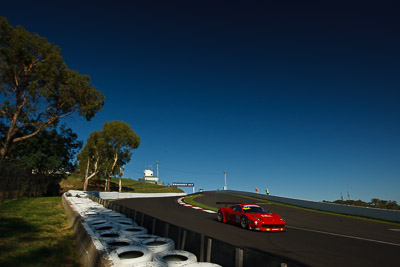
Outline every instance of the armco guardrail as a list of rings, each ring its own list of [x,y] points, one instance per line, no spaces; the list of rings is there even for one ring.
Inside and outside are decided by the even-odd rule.
[[[278,267],[283,266],[295,267],[304,265],[293,260],[274,255],[253,250],[249,248],[237,247],[228,243],[198,233],[160,220],[150,215],[139,212],[120,205],[114,202],[99,198],[89,193],[88,197],[94,201],[101,204],[105,207],[125,215],[133,220],[141,226],[148,228],[150,233],[161,236],[170,238],[174,240],[177,249],[189,251],[195,254],[200,262],[212,262],[223,266],[246,267],[269,266],[274,266]]]
[[[376,219],[393,222],[400,222],[400,211],[396,210],[390,210],[371,208],[352,206],[342,205],[327,203],[295,199],[256,193],[242,191],[230,190],[226,190],[222,191],[216,191],[219,193],[226,193],[237,194],[252,197],[264,199],[281,203],[286,204],[307,208],[317,210],[324,211],[341,214],[357,216]]]

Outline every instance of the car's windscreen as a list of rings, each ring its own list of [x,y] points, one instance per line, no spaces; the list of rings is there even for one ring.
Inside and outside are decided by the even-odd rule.
[[[243,211],[246,213],[269,213],[269,212],[265,210],[261,207],[257,206],[243,206]]]

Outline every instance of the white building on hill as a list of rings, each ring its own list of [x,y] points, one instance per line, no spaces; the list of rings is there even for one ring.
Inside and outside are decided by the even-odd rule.
[[[150,168],[146,168],[144,171],[144,177],[139,178],[138,180],[142,182],[145,182],[159,185],[163,185],[163,182],[159,180],[158,175],[157,173],[157,176],[154,176],[153,171],[151,170],[151,166]],[[157,172],[158,174],[158,171]]]

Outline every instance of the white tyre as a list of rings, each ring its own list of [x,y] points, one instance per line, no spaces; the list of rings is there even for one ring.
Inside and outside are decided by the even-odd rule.
[[[82,214],[82,216],[83,216],[85,220],[95,218],[95,219],[102,218],[104,217],[100,215],[99,216],[99,212],[92,210],[88,211],[87,211]]]
[[[222,266],[217,264],[205,262],[196,262],[198,263],[193,263],[185,265],[183,266],[186,267],[222,267]]]
[[[116,219],[112,219],[112,222],[116,225],[118,225],[122,227],[134,227],[138,226],[136,222],[135,223],[132,219],[126,218],[120,218]]]
[[[192,253],[187,251],[181,250],[167,250],[169,251],[164,251],[156,254],[154,257],[154,261],[163,263],[167,264],[168,267],[176,267],[183,266],[190,263],[194,263],[197,262],[197,257]]]
[[[105,222],[107,223],[102,223],[94,225],[90,225],[90,226],[96,233],[99,232],[107,231],[118,230],[118,227],[113,224],[109,222]]]
[[[117,212],[113,211],[108,211],[110,212],[106,211],[108,212],[103,212],[104,217],[106,218],[113,219],[117,219],[126,218],[126,216]]]
[[[140,226],[135,226],[131,227],[121,227],[120,232],[121,230],[121,233],[127,236],[132,236],[146,234],[148,233],[148,229],[144,227]]]
[[[143,246],[140,246],[135,245],[131,246],[128,246],[116,249],[111,252],[110,255],[111,260],[115,263],[116,266],[126,266],[144,262],[150,262],[152,259],[152,251],[147,248]]]
[[[92,228],[107,224],[108,223],[110,222],[106,220],[101,218],[94,218],[96,219],[88,220],[87,222]]]
[[[111,231],[104,231],[96,233],[99,238],[102,242],[106,242],[108,240],[121,237],[121,233],[120,235],[119,231],[113,230],[109,230]]]
[[[175,243],[173,239],[162,237],[155,237],[147,239],[142,239],[140,242],[140,244],[147,247],[153,252],[153,256],[158,253],[169,250],[174,250],[175,248]]]
[[[154,238],[161,237],[156,235],[150,234],[136,234],[138,235],[134,235],[131,237],[139,242],[142,240],[152,238]]]
[[[136,241],[131,239],[120,237],[118,238],[111,238],[104,241],[106,247],[110,250],[118,249],[118,248],[135,245],[139,245],[140,244]]]
[[[150,262],[146,262],[140,263],[133,265],[136,267],[167,267],[167,265],[163,263],[151,261]]]

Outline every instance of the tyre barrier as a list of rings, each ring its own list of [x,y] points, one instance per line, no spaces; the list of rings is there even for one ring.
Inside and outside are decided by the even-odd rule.
[[[115,262],[117,266],[122,265],[126,266],[128,265],[132,265],[137,263],[148,262],[152,260],[152,254],[151,250],[146,247],[142,246],[134,245],[132,246],[128,246],[120,248],[113,250],[110,254],[110,258]]]
[[[81,217],[87,222],[92,220],[96,220],[105,219],[105,218],[102,214],[101,216],[99,211],[85,211],[81,213]]]
[[[169,267],[176,267],[183,266],[190,263],[194,263],[197,262],[197,256],[192,253],[187,251],[181,250],[167,250],[169,251],[164,251],[156,254],[154,257],[154,261],[163,263],[167,265]]]
[[[134,267],[167,267],[167,265],[163,263],[152,261],[148,262],[146,262],[135,264]]]
[[[96,233],[101,241],[106,242],[111,239],[117,238],[121,237],[121,234],[116,230],[106,230],[108,231],[103,231]]]
[[[139,242],[142,240],[152,238],[156,238],[161,236],[159,236],[151,234],[138,234],[133,236],[132,237]]]
[[[87,221],[87,222],[91,227],[95,227],[100,225],[104,225],[110,222],[104,219],[99,218],[95,218],[92,220]]]
[[[73,228],[78,231],[77,238],[84,238],[84,240],[78,240],[81,246],[82,258],[86,266],[135,266],[150,267],[183,266],[188,264],[197,262],[197,257],[193,253],[182,250],[175,250],[175,242],[173,239],[162,237],[152,234],[148,234],[148,229],[138,224],[124,215],[112,210],[108,209],[86,197],[86,194],[72,192],[63,196],[63,203],[66,210],[67,214],[74,225],[81,225]],[[85,241],[88,237],[91,243]],[[203,265],[206,266],[220,266],[218,265]],[[75,214],[70,213],[74,210]],[[81,235],[85,232],[85,236]]]
[[[91,227],[94,231],[100,235],[102,232],[107,231],[117,231],[118,229],[118,227],[113,224],[109,222],[105,222],[107,223],[104,223],[96,225],[91,225]]]
[[[169,250],[174,250],[175,248],[175,243],[173,239],[162,237],[152,237],[154,238],[142,239],[140,242],[140,244],[148,248],[152,251],[153,255],[153,258],[158,253]]]
[[[113,250],[121,247],[125,247],[135,245],[139,245],[139,243],[135,240],[127,238],[121,237],[117,238],[111,238],[106,240],[105,243],[106,246],[108,250]]]
[[[199,262],[195,263],[191,263],[183,266],[186,267],[222,267],[222,266],[217,264],[205,262]]]
[[[107,218],[112,219],[117,219],[126,218],[126,216],[117,212],[110,210],[106,210],[102,212],[101,211],[101,215],[102,215]]]
[[[136,227],[139,225],[135,222],[132,221],[134,220],[127,218],[122,218],[117,219],[112,219],[112,222],[116,225],[117,225],[121,227]]]
[[[126,227],[122,226],[120,230],[122,234],[123,234],[127,236],[132,236],[146,234],[148,233],[148,229],[144,227],[140,226],[136,226],[130,227],[131,226]]]

